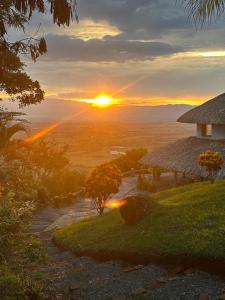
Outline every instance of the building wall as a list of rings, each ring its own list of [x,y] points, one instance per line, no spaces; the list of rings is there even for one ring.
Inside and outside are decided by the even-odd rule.
[[[212,127],[212,139],[218,140],[222,140],[225,139],[225,125],[217,125],[213,124]]]

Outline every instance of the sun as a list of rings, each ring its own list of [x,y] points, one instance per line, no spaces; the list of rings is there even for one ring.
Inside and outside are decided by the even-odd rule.
[[[112,101],[113,102],[110,96],[106,95],[99,95],[97,98],[93,99],[93,105],[96,106],[100,107],[104,107],[112,105]]]
[[[81,99],[77,100],[76,98],[76,101],[83,102],[90,104],[95,107],[100,108],[105,108],[114,105],[118,103],[118,100],[113,98],[110,96],[106,94],[101,94],[91,99]]]
[[[99,95],[97,98],[93,99],[93,105],[96,106],[103,107],[108,106],[112,104],[112,98],[111,100],[110,96],[104,95]]]

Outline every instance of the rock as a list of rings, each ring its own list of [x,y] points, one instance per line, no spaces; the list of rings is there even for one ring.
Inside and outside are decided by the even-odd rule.
[[[169,277],[168,280],[168,282],[171,282],[176,280],[180,277],[176,276],[172,276],[174,277]]]
[[[201,295],[200,293],[199,300],[209,300],[209,295],[206,293],[202,293]]]
[[[225,300],[225,293],[223,293],[219,298],[219,300]]]
[[[184,270],[183,274],[185,275],[189,275],[193,273],[194,273],[194,269],[193,268],[189,268],[185,270]]]
[[[167,280],[169,279],[162,277],[158,279],[157,278],[157,282],[161,284],[165,284],[169,281]]]
[[[114,295],[113,300],[126,300],[129,299],[125,296],[115,296]]]
[[[73,290],[77,290],[81,288],[81,283],[77,282],[70,284],[70,290],[75,291]]]
[[[137,265],[137,266],[127,268],[123,270],[123,272],[128,273],[128,272],[132,272],[143,268],[145,266],[141,265]]]
[[[142,294],[145,294],[149,291],[145,288],[138,288],[138,289],[132,292],[133,297],[134,296]]]
[[[179,266],[175,268],[173,272],[175,273],[173,274],[183,274],[185,272],[185,268],[183,266]]]

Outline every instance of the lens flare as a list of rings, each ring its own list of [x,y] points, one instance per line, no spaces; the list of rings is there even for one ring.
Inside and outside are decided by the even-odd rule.
[[[23,143],[24,145],[32,143],[41,138],[44,137],[49,134],[57,128],[60,124],[61,123],[56,123],[52,125],[49,125],[51,126],[45,128],[34,134],[23,140]]]
[[[123,199],[111,199],[113,200],[108,200],[106,203],[105,207],[107,208],[116,209],[114,208],[119,208],[123,206],[127,203],[127,201]]]
[[[68,120],[72,120],[76,117],[84,113],[88,112],[89,109],[87,108],[81,110],[76,113],[71,115],[59,122],[51,124],[51,125],[33,134],[22,141],[21,145],[22,147],[30,144],[38,140],[47,136],[51,133],[61,125],[68,121]]]

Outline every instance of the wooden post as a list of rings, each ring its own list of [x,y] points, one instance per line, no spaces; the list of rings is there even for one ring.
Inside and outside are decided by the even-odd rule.
[[[174,174],[175,186],[179,185],[178,184],[178,176],[177,171],[174,171]]]
[[[155,184],[156,180],[156,169],[154,166],[152,171],[153,177],[153,184]]]
[[[159,183],[160,182],[161,176],[161,172],[160,168],[157,168],[156,171],[156,179]]]

